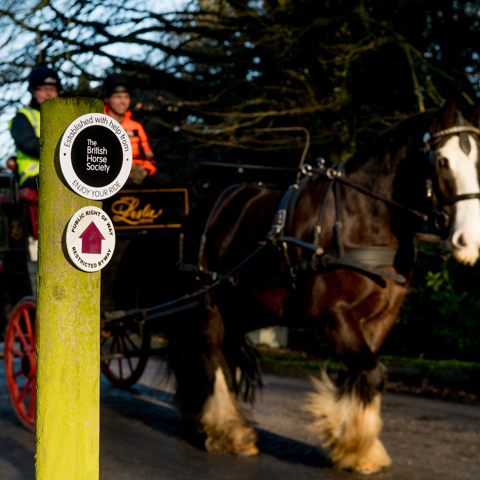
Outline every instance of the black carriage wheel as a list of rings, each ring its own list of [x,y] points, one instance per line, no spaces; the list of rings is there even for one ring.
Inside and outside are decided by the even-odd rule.
[[[141,327],[134,330],[129,328],[119,327],[109,330],[101,331],[101,359],[100,366],[103,373],[114,386],[120,388],[127,388],[135,384],[141,376],[147,364],[150,344],[150,336]]]

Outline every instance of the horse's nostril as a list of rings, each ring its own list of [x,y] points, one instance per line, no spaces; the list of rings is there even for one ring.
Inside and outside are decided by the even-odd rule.
[[[458,246],[462,247],[466,247],[467,245],[463,234],[462,234],[458,237],[457,242]]]

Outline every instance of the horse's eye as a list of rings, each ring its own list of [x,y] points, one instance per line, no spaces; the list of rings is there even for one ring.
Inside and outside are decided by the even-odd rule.
[[[442,157],[439,157],[437,163],[438,161],[438,167],[443,168],[448,168],[449,164],[448,160],[446,158]]]

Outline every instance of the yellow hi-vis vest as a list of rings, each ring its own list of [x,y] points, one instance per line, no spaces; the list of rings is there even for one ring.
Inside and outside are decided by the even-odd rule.
[[[38,175],[39,173],[39,159],[28,155],[17,148],[17,169],[19,176],[19,185],[21,186],[27,178]],[[40,111],[39,111],[28,106],[18,110],[18,113],[24,114],[30,122],[34,130],[36,136],[40,139]],[[9,128],[11,128],[12,119],[9,124]]]

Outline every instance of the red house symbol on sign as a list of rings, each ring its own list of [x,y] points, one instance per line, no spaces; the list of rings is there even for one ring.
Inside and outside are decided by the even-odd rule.
[[[101,254],[102,240],[106,240],[105,239],[93,221],[89,225],[79,237],[82,239],[82,253],[87,254]]]

